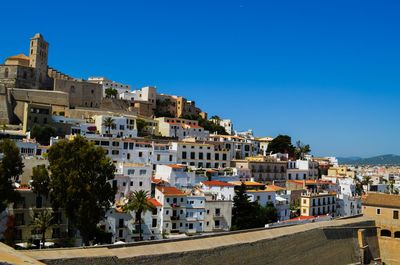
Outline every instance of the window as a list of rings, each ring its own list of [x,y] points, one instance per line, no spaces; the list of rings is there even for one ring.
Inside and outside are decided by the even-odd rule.
[[[157,219],[152,219],[152,226],[153,228],[157,227]]]
[[[141,187],[143,186],[143,182],[141,180],[139,183],[140,188]]]
[[[396,231],[394,234],[394,238],[400,238],[400,231]]]
[[[148,170],[143,169],[139,171],[140,176],[141,175],[145,175],[147,171]]]
[[[186,152],[182,152],[182,159],[186,159],[187,157],[187,153]]]
[[[5,68],[4,77],[4,78],[8,78],[9,74],[9,72],[8,68]]]
[[[190,157],[191,159],[195,159],[195,152],[191,152]]]
[[[171,155],[169,155],[169,161],[171,162],[173,158],[173,156]]]
[[[119,237],[123,237],[123,230],[119,230]]]
[[[160,156],[161,158],[160,154],[157,154],[157,161],[160,161]]]
[[[399,211],[395,210],[393,212],[393,219],[399,219]]]
[[[382,231],[381,229],[380,236],[383,237],[391,237],[391,231],[389,230],[383,229]]]
[[[207,160],[211,160],[211,153],[207,153]]]
[[[202,160],[203,158],[203,153],[199,153],[199,159]]]
[[[376,214],[379,215],[381,214],[381,209],[379,208],[376,209]]]
[[[140,151],[138,156],[140,157],[143,157],[143,153],[141,152]]]

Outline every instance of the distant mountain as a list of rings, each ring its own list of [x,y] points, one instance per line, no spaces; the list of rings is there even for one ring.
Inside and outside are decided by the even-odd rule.
[[[342,164],[349,164],[354,161],[360,160],[363,158],[354,156],[352,157],[337,157],[339,163]]]
[[[389,154],[385,155],[382,155],[368,158],[352,157],[342,157],[338,158],[339,163],[341,164],[362,165],[400,165],[400,156],[398,155]]]

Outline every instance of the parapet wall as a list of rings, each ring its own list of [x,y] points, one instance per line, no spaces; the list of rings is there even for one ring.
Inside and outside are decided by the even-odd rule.
[[[377,241],[375,223],[361,218],[356,218],[348,220],[316,223],[280,228],[249,231],[209,237],[168,242],[142,244],[113,247],[98,247],[100,248],[36,251],[28,251],[23,253],[49,264],[133,264],[157,264],[166,265],[189,264],[289,264],[348,264],[360,262],[361,256],[357,233],[360,228],[365,228],[365,241],[368,245],[366,258],[368,263],[373,259],[378,259],[380,254]]]

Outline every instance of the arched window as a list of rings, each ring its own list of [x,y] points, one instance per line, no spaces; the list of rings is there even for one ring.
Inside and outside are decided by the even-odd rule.
[[[5,68],[4,77],[4,78],[8,78],[9,72],[8,68]]]
[[[389,230],[384,229],[383,231],[382,229],[380,233],[381,237],[391,237],[391,231]]]
[[[400,231],[396,231],[395,233],[394,231],[394,238],[400,238]]]

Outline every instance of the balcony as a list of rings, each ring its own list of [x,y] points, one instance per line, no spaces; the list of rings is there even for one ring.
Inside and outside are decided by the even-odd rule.
[[[180,216],[172,216],[169,218],[173,221],[180,220]]]
[[[221,213],[215,213],[214,212],[213,217],[217,219],[218,218],[224,218],[223,214]]]

